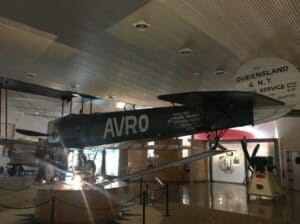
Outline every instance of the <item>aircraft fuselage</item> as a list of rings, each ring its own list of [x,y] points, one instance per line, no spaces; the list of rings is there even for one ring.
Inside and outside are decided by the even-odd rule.
[[[59,119],[51,123],[49,127],[50,140],[59,141],[66,147],[71,148],[109,144],[132,140],[136,140],[174,137],[209,131],[223,129],[238,126],[253,124],[253,109],[251,105],[243,105],[238,107],[230,105],[225,108],[202,108],[181,106],[125,111],[105,113],[81,114],[72,114]]]

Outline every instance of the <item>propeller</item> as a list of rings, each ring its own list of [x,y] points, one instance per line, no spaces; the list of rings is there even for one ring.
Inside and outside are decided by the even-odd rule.
[[[251,157],[249,154],[247,148],[247,139],[245,138],[244,137],[241,141],[242,149],[250,167],[250,168],[254,169],[254,157],[256,157],[256,155],[259,149],[260,145],[261,144],[257,144],[254,149],[251,155]]]
[[[35,131],[28,130],[22,129],[16,129],[16,132],[23,135],[30,136],[41,137],[45,137],[49,136],[48,134]]]
[[[248,178],[246,177],[244,181],[244,183],[247,183],[249,179],[250,179],[253,174],[255,168],[254,159],[255,158],[260,146],[260,144],[257,144],[254,149],[250,157],[247,148],[247,139],[244,137],[241,141],[242,149],[246,158],[246,159],[248,162],[247,168],[251,173],[251,174]]]

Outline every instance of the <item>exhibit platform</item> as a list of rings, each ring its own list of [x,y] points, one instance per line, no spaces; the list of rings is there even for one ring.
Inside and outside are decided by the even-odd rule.
[[[96,223],[108,220],[113,220],[117,218],[120,212],[121,207],[121,198],[123,189],[126,185],[126,183],[119,181],[103,186],[100,184],[95,184],[71,182],[58,182],[51,184],[42,184],[35,186],[37,195],[37,199],[36,204],[41,204],[35,208],[34,220],[41,223],[55,223],[59,224],[78,223]]]
[[[244,185],[237,184],[217,183],[206,183],[181,184],[169,183],[170,201],[170,212],[173,216],[164,217],[165,209],[165,199],[163,195],[160,200],[154,203],[149,203],[146,208],[146,224],[156,224],[160,223],[165,224],[197,223],[232,224],[262,223],[289,224],[300,223],[300,215],[299,211],[300,203],[300,192],[287,191],[286,198],[274,201],[270,200],[259,199],[247,200],[246,189]],[[9,192],[1,191],[1,203],[18,207],[23,207],[37,204],[37,190],[33,187],[20,192]],[[28,224],[33,222],[37,214],[37,208],[21,209],[9,209],[0,206],[0,218],[1,222],[9,224]],[[138,204],[138,198],[131,206],[121,207],[122,216],[117,218],[115,221],[121,224],[129,224],[142,223],[142,206]],[[122,203],[136,196],[139,191],[139,183],[132,183],[124,187],[122,199]],[[60,221],[61,216],[65,215],[70,207],[71,206],[61,203],[54,214],[54,221]],[[41,216],[50,218],[51,214],[51,202],[43,209],[39,211]],[[83,211],[78,208],[74,208],[72,213],[66,215],[68,216],[72,215],[73,220],[77,219],[77,214]],[[4,186],[16,185],[17,178],[10,179],[11,183],[6,180],[1,180],[8,183]],[[79,203],[75,205],[83,206],[83,196],[79,196]],[[74,202],[74,198],[64,198],[65,202]],[[106,223],[101,221],[93,221],[101,224]],[[22,178],[18,178],[20,183],[22,183]],[[83,215],[87,218],[87,212]],[[98,202],[97,206],[102,206]],[[87,197],[90,198],[93,194]],[[96,206],[95,204],[89,206]]]

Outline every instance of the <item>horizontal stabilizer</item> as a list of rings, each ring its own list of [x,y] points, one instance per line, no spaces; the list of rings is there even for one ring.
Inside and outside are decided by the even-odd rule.
[[[156,97],[161,100],[184,105],[189,106],[210,108],[211,107],[215,107],[215,105],[242,105],[246,103],[252,103],[254,107],[267,106],[279,106],[285,104],[282,102],[266,96],[251,92],[233,91],[207,91],[199,92],[201,91],[195,92],[189,92],[173,94],[163,95]]]
[[[21,145],[34,145],[34,146],[39,144],[39,142],[35,141],[24,140],[20,140],[10,139],[0,138],[0,145],[12,145],[16,144]]]
[[[286,117],[300,117],[300,110],[292,110],[285,115],[283,116]]]
[[[41,137],[47,137],[48,135],[48,134],[35,131],[20,129],[16,129],[16,132],[20,134],[28,136]]]

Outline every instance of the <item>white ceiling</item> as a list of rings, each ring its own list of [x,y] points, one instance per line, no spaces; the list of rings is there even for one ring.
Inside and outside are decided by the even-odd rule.
[[[76,0],[28,0],[24,1],[14,0],[0,0],[0,75],[60,89],[70,89],[69,83],[74,82],[80,84],[78,91],[102,97],[113,96],[115,100],[148,106],[164,105],[156,100],[156,95],[183,91],[202,90],[221,90],[234,89],[233,79],[234,73],[243,62],[258,56],[274,56],[286,59],[300,67],[300,0],[280,0],[264,1],[242,0],[137,0],[126,1],[118,0],[103,1],[89,0],[84,1]],[[60,102],[52,104],[41,98],[32,99],[32,95],[21,95],[28,100],[21,99],[24,108],[34,107],[46,111],[60,106]],[[141,19],[150,24],[150,28],[143,32],[137,31],[132,24]],[[190,57],[184,57],[177,52],[184,47],[192,48],[193,52]],[[221,66],[226,70],[225,76],[219,77],[213,73]],[[11,99],[19,107],[20,95],[12,94]],[[27,79],[24,74],[28,72],[38,74],[34,79]],[[199,75],[193,75],[196,71]]]

